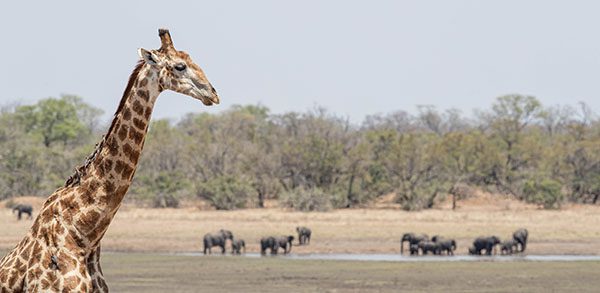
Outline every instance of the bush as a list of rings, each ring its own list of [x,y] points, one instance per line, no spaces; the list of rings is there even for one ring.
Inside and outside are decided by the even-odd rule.
[[[246,181],[229,176],[221,176],[204,183],[200,186],[198,191],[201,197],[206,199],[218,210],[231,210],[245,207],[249,196],[254,191],[251,185]]]
[[[9,209],[10,209],[14,208],[17,204],[14,200],[13,198],[10,199],[5,202],[5,207]]]
[[[526,201],[531,203],[540,204],[546,209],[556,209],[560,208],[561,202],[563,201],[564,197],[561,190],[561,184],[554,180],[548,179],[544,179],[539,182],[537,181],[530,180],[526,182],[523,188],[523,192]]]
[[[160,194],[155,197],[154,196],[153,207],[156,208],[178,208],[179,206],[179,199],[175,197],[175,196],[171,194],[167,195],[163,194]]]
[[[324,193],[321,189],[315,188],[311,188],[307,189],[303,188],[296,188],[296,189],[283,193],[280,197],[280,206],[292,208],[301,211],[326,211],[332,209],[332,203],[331,196]]]

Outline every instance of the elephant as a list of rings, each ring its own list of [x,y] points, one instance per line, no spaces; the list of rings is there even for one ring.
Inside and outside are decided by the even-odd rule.
[[[261,238],[260,242],[261,248],[261,255],[265,255],[267,249],[270,249],[271,253],[271,255],[276,255],[279,247],[279,242],[275,237],[269,236],[271,237],[265,237]]]
[[[25,204],[16,204],[18,205],[14,206],[12,210],[13,214],[14,214],[16,210],[18,212],[17,217],[18,220],[21,220],[22,216],[22,214],[26,214],[28,215],[28,219],[31,219],[32,217],[33,208],[31,205]]]
[[[524,252],[526,248],[528,237],[528,230],[524,228],[523,228],[516,230],[513,234],[513,239],[519,244],[520,248],[518,247],[517,247],[519,252]]]
[[[512,253],[518,251],[518,243],[516,240],[512,239],[511,240],[507,240],[502,242],[500,245],[501,254],[506,255],[514,254]]]
[[[309,228],[301,226],[302,227],[296,227],[296,230],[298,234],[298,238],[299,244],[300,245],[310,244],[310,240],[312,232]]]
[[[473,245],[473,249],[469,249],[469,253],[472,254],[476,255],[480,255],[482,254],[482,250],[486,249],[486,255],[491,255],[493,250],[497,244],[498,245],[501,242],[498,236],[491,236],[489,237],[479,237],[474,240]]]
[[[432,241],[422,241],[418,243],[418,248],[421,249],[423,255],[427,255],[430,251],[434,255],[440,255],[441,253],[441,249],[440,244]]]
[[[419,248],[418,244],[413,244],[409,246],[410,255],[419,255]]]
[[[477,252],[475,247],[469,247],[468,250],[469,255],[479,255],[481,254]]]
[[[220,246],[223,254],[225,254],[225,247],[227,239],[233,240],[233,235],[231,231],[221,229],[215,234],[211,234],[209,233],[204,235],[203,239],[204,249],[203,251],[206,256],[208,250],[209,255],[212,253],[211,248],[215,246]]]
[[[429,239],[427,235],[423,234],[405,233],[402,237],[401,242],[401,254],[403,254],[403,244],[404,242],[408,242],[410,248],[410,245],[417,244],[422,241],[428,241]]]
[[[277,238],[278,243],[279,247],[283,248],[284,250],[284,254],[291,252],[292,248],[292,243],[294,239],[294,236],[290,235],[288,236],[282,236]]]
[[[245,241],[242,239],[232,239],[231,243],[232,249],[232,254],[241,254],[241,250],[243,249],[243,251],[244,255],[246,251],[245,248]]]
[[[438,243],[439,243],[441,251],[442,252],[446,251],[447,256],[448,255],[454,255],[454,251],[456,250],[457,244],[456,246],[456,241],[453,239],[446,239],[445,237],[438,235],[436,235],[432,237],[432,241]]]

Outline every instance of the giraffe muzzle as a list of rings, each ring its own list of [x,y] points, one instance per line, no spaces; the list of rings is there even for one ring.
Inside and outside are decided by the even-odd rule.
[[[193,80],[194,88],[195,86],[194,92],[196,93],[194,96],[199,99],[206,105],[208,105],[219,104],[220,102],[219,96],[213,86],[209,83],[207,84],[201,83],[195,80]]]

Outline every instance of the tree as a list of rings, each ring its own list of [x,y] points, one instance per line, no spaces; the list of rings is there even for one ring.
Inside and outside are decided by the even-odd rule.
[[[504,157],[503,162],[495,167],[492,174],[496,184],[502,190],[515,195],[520,195],[520,188],[513,186],[519,183],[520,177],[519,172],[531,163],[527,159],[519,149],[521,143],[528,126],[535,122],[535,120],[541,117],[541,104],[535,97],[518,95],[506,95],[497,98],[496,102],[492,106],[492,112],[485,118],[491,132],[490,139],[497,140],[501,147],[501,151]]]
[[[73,96],[63,96],[59,99],[53,98],[41,99],[36,105],[20,106],[16,108],[16,114],[24,128],[26,132],[41,135],[44,146],[49,147],[52,143],[60,141],[66,144],[70,141],[84,134],[91,134],[92,130],[88,129],[81,119],[85,119],[89,125],[100,115],[101,111],[82,102],[80,98]]]

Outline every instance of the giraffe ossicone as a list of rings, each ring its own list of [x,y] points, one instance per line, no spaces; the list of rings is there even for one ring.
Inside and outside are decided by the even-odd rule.
[[[142,151],[155,101],[162,91],[171,90],[193,97],[208,106],[219,103],[219,97],[200,67],[194,63],[187,53],[176,50],[168,30],[159,28],[161,47],[156,50],[139,49],[140,60],[133,70],[110,127],[94,150],[66,181],[65,185],[48,197],[27,234],[0,262],[0,292],[108,292],[100,266],[100,242],[119,207],[131,183]]]

